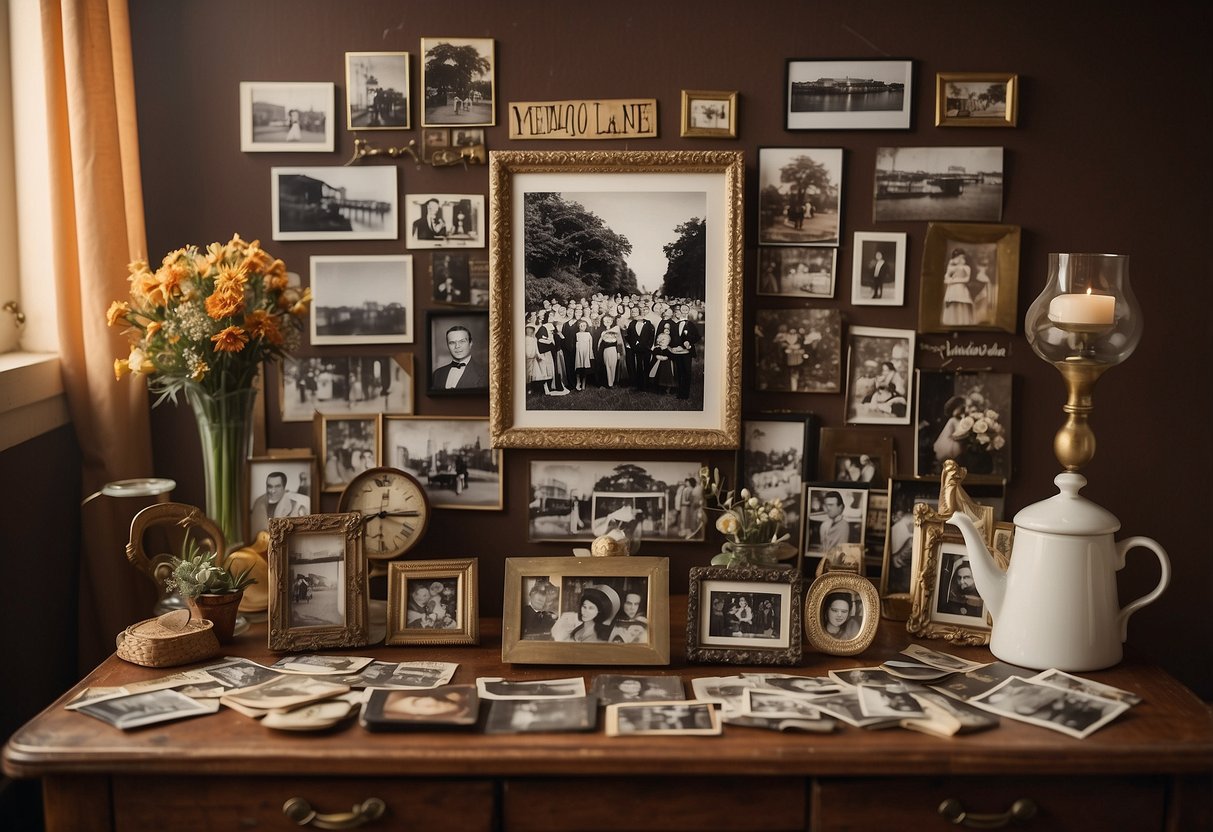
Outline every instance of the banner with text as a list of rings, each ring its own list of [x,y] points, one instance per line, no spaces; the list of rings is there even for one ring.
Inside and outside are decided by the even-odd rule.
[[[657,137],[657,99],[614,99],[610,100],[575,100],[544,102],[512,102],[508,104],[509,139],[624,139]]]

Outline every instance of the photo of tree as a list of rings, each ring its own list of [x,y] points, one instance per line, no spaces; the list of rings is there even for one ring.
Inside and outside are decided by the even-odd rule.
[[[423,126],[491,126],[495,124],[494,77],[494,41],[490,38],[422,38],[422,80],[424,107]]]
[[[761,148],[759,152],[759,243],[765,245],[838,245],[841,210],[842,148]]]

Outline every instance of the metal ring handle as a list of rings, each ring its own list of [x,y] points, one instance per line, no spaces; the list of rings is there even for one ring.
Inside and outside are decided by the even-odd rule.
[[[346,813],[320,814],[313,809],[308,801],[298,797],[291,797],[283,805],[283,814],[290,820],[300,826],[308,826],[312,828],[330,830],[353,829],[361,826],[382,816],[386,810],[386,804],[380,798],[372,797],[352,807],[351,811]]]
[[[1033,800],[1026,798],[1015,799],[1008,811],[995,814],[978,814],[967,812],[961,801],[955,798],[948,798],[942,802],[938,808],[938,813],[953,824],[975,829],[995,829],[1002,828],[1013,822],[1028,821],[1036,815],[1038,808]]]

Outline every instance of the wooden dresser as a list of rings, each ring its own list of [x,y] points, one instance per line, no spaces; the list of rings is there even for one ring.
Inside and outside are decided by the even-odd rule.
[[[111,658],[14,735],[4,749],[3,770],[12,777],[42,778],[48,830],[285,830],[301,828],[284,815],[284,804],[301,797],[319,814],[340,814],[374,797],[386,805],[382,816],[361,828],[380,830],[578,830],[876,830],[956,828],[939,811],[946,800],[970,822],[1008,812],[1017,801],[1029,800],[1037,807],[1032,820],[1011,827],[1046,830],[1211,830],[1210,785],[1213,780],[1213,717],[1208,706],[1163,671],[1130,658],[1114,669],[1085,676],[1141,694],[1144,702],[1085,741],[1009,720],[993,731],[944,740],[904,730],[867,731],[843,726],[833,734],[784,734],[726,725],[724,736],[713,738],[607,738],[604,734],[490,735],[475,733],[370,734],[352,721],[328,733],[300,734],[273,731],[233,711],[124,733],[82,714],[64,711],[61,705],[83,686],[112,686],[164,675]],[[498,620],[484,620],[480,647],[383,648],[351,652],[392,660],[458,660],[455,683],[471,682],[480,674],[534,679],[624,671],[617,667],[588,668],[501,666]],[[839,659],[807,653],[800,668],[777,670],[809,674],[879,663],[911,642],[899,625],[883,621],[876,642],[864,655]],[[760,668],[685,664],[680,625],[674,627],[671,666],[636,672],[680,675],[684,680]],[[256,625],[227,652],[270,661],[262,625]],[[926,643],[974,660],[990,660],[987,650]],[[686,599],[676,599],[673,621],[680,622]]]

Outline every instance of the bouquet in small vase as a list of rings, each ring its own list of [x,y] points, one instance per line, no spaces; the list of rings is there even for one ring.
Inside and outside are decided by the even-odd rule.
[[[705,497],[705,510],[720,512],[714,527],[727,538],[720,553],[710,563],[715,566],[775,566],[782,555],[795,550],[787,541],[790,536],[784,524],[785,514],[780,500],[761,501],[744,487],[738,492],[727,490],[718,470],[702,467],[699,474]]]

